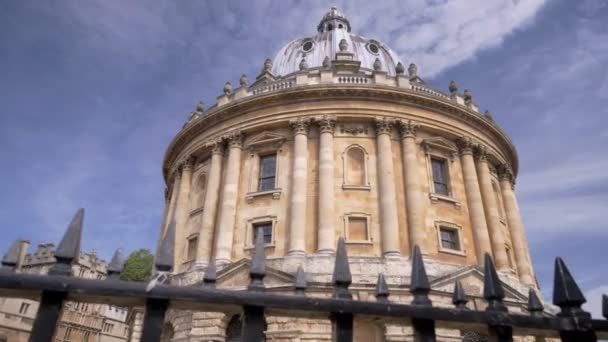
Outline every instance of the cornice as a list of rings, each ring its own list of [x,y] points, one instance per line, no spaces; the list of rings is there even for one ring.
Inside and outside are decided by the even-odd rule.
[[[163,174],[166,180],[169,171],[186,145],[211,126],[251,111],[280,105],[323,101],[358,100],[377,102],[387,102],[418,107],[455,118],[471,126],[489,134],[500,147],[508,154],[514,175],[517,175],[518,163],[518,158],[516,149],[509,137],[494,123],[468,108],[448,100],[405,89],[385,86],[368,86],[337,84],[296,86],[285,90],[242,98],[225,105],[211,109],[206,116],[197,120],[178,132],[167,148],[163,161]]]

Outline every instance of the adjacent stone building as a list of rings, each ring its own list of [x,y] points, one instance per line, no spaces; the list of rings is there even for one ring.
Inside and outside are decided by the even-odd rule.
[[[59,342],[126,342],[130,332],[127,322],[128,309],[102,304],[97,304],[73,302],[66,302],[63,309],[54,341]],[[0,298],[0,337],[3,333],[9,342],[24,342],[28,340],[39,305],[38,301],[14,298]],[[49,270],[56,262],[54,245],[50,243],[40,244],[34,253],[26,254],[30,243],[22,240],[20,257],[17,266],[16,272],[36,274],[47,274]],[[104,279],[107,274],[107,263],[97,257],[93,250],[91,253],[82,253],[73,266],[73,275],[81,278]]]
[[[384,272],[394,301],[411,302],[408,290],[412,248],[420,246],[431,281],[433,305],[450,306],[454,281],[460,279],[470,297],[470,309],[483,309],[481,264],[485,253],[492,255],[507,293],[506,302],[512,312],[524,312],[529,288],[537,288],[513,184],[519,168],[516,148],[487,112],[481,115],[470,91],[461,92],[453,81],[445,93],[426,85],[414,64],[407,66],[394,51],[380,41],[359,36],[343,14],[333,8],[321,18],[315,35],[292,40],[264,65],[251,84],[244,74],[235,88],[228,81],[216,103],[206,110],[201,102],[169,146],[162,165],[167,188],[162,238],[173,221],[176,225],[173,283],[184,285],[200,283],[205,268],[213,261],[219,266],[218,287],[242,289],[248,285],[248,270],[255,236],[263,233],[268,263],[265,285],[272,292],[292,292],[296,269],[301,265],[308,275],[307,296],[330,297],[335,247],[339,236],[345,238],[353,275],[352,291],[358,300],[374,300],[374,288],[378,274]],[[239,314],[169,311],[165,332],[165,341],[234,341],[240,330]],[[329,320],[276,317],[268,316],[266,336],[269,341],[329,341],[332,335]],[[356,341],[405,341],[413,339],[409,325],[355,319]],[[460,342],[468,332],[438,328],[439,340]]]

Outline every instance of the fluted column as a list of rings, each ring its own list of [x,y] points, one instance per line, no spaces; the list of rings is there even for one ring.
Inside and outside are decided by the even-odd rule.
[[[318,232],[317,236],[318,244],[317,253],[322,254],[331,254],[334,252],[335,240],[335,222],[334,203],[335,199],[334,192],[334,151],[333,142],[335,126],[335,117],[325,116],[318,120],[320,130],[319,145],[319,173],[318,196]]]
[[[242,136],[239,132],[230,134],[227,138],[228,142],[228,157],[226,169],[224,176],[224,183],[220,205],[219,220],[216,226],[215,255],[215,261],[219,264],[225,264],[230,262],[232,251],[235,224],[236,208],[238,197],[238,185],[240,173],[241,156],[242,148]]]
[[[196,266],[203,267],[209,263],[213,246],[213,242],[215,222],[217,212],[221,178],[221,173],[224,149],[223,143],[218,141],[212,144],[211,164],[207,180],[202,221],[199,234],[196,262]]]
[[[306,213],[307,187],[308,149],[307,151],[309,119],[299,118],[301,119],[291,120],[290,124],[293,130],[294,136],[292,179],[292,183],[290,205],[290,227],[288,255],[305,255],[306,239]]]
[[[505,245],[505,240],[500,222],[498,207],[491,180],[489,167],[487,160],[487,154],[486,147],[480,145],[477,152],[476,166],[483,203],[484,211],[486,217],[493,253],[495,264],[498,270],[508,270],[510,267]]]
[[[426,235],[424,227],[423,199],[421,191],[421,186],[419,174],[419,165],[417,155],[416,134],[418,126],[410,121],[403,121],[400,127],[402,139],[402,154],[405,189],[408,229],[410,240],[410,247],[413,251],[414,246],[418,245],[424,254],[426,246]]]
[[[380,119],[376,119],[377,147],[377,174],[379,190],[380,218],[382,248],[384,256],[395,256],[400,255],[399,242],[399,227],[396,200],[396,191],[391,140],[391,134],[393,122],[385,118]]]
[[[528,246],[526,240],[523,226],[515,194],[513,190],[513,182],[514,178],[511,169],[507,166],[502,166],[499,170],[500,183],[508,226],[510,230],[514,254],[520,280],[525,284],[535,287],[536,285],[534,280],[532,266],[529,257]]]
[[[492,255],[491,245],[488,231],[486,221],[475,164],[473,156],[473,143],[468,137],[459,141],[459,145],[461,154],[461,161],[466,195],[471,226],[475,242],[477,259],[479,264],[483,264],[485,252]]]
[[[175,217],[176,229],[175,233],[174,266],[173,270],[177,272],[181,269],[181,264],[184,260],[184,255],[186,243],[186,232],[189,215],[191,209],[190,198],[191,183],[192,177],[192,172],[195,160],[194,158],[190,157],[184,162],[182,169],[182,173],[177,204],[175,211]]]

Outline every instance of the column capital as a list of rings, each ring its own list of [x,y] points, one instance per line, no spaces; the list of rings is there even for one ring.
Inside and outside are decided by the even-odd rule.
[[[405,138],[410,137],[415,138],[419,125],[414,122],[411,120],[401,120],[400,119],[399,124],[400,131],[402,138]]]
[[[335,130],[336,120],[336,116],[332,115],[325,115],[318,117],[315,119],[317,123],[319,126],[320,133],[329,133],[334,134]]]
[[[514,184],[514,175],[511,166],[508,164],[501,164],[497,169],[499,180],[504,181],[508,181],[512,183],[513,186]]]
[[[229,147],[242,148],[242,144],[244,136],[241,132],[237,130],[229,133],[223,136],[223,140],[227,141]]]
[[[216,139],[206,143],[208,144],[204,145],[210,149],[212,154],[218,154],[223,155],[224,153],[224,144],[222,140],[220,139]]]
[[[301,134],[308,135],[309,130],[310,120],[309,118],[296,118],[298,119],[293,119],[289,121],[289,124],[293,130],[294,136],[297,135]]]
[[[472,139],[469,137],[463,137],[457,140],[457,145],[460,151],[461,156],[462,155],[473,155],[473,151],[476,146]]]
[[[486,146],[481,144],[479,144],[475,146],[474,153],[476,158],[478,162],[487,162],[488,152],[488,150]]]
[[[386,117],[377,117],[375,120],[376,131],[377,135],[386,134],[391,134],[392,129],[394,122],[394,120]]]
[[[192,170],[194,166],[196,161],[196,157],[192,156],[187,157],[182,163],[182,172],[185,171],[190,171]]]

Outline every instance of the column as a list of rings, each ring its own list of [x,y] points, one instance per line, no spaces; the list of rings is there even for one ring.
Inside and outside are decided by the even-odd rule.
[[[463,175],[466,195],[471,226],[475,242],[475,247],[477,254],[478,263],[483,265],[485,252],[492,255],[490,240],[488,232],[481,194],[473,157],[473,149],[474,145],[469,137],[459,140],[459,144],[461,155],[461,164]]]
[[[419,174],[419,167],[417,155],[416,132],[419,126],[409,121],[401,121],[402,150],[402,154],[405,189],[408,230],[410,239],[410,247],[413,251],[414,246],[418,245],[424,254],[425,246],[426,234],[424,224],[423,199],[421,191],[421,186]]]
[[[192,172],[195,160],[195,159],[189,156],[182,166],[182,173],[177,204],[175,210],[175,223],[176,225],[174,251],[174,264],[173,271],[178,272],[181,268],[181,264],[184,260],[184,253],[186,244],[187,224],[191,208],[190,199]]]
[[[520,280],[525,284],[536,287],[534,278],[526,240],[522,221],[513,187],[514,176],[510,167],[503,165],[499,170],[499,175],[500,183],[508,226],[510,230],[514,254]]]
[[[242,135],[238,132],[230,134],[227,138],[228,142],[228,159],[224,179],[224,184],[220,206],[219,221],[216,226],[215,255],[215,261],[219,264],[225,264],[230,263],[232,252],[234,230],[235,226],[236,206],[238,198],[238,182],[239,182],[242,146]]]
[[[399,227],[396,200],[396,190],[394,176],[393,158],[391,144],[392,121],[382,117],[382,119],[376,119],[377,147],[377,174],[379,195],[381,235],[382,248],[384,256],[396,256],[400,255],[399,242]]]
[[[196,261],[196,265],[200,267],[204,267],[209,263],[213,246],[213,242],[215,222],[217,211],[219,194],[221,179],[221,172],[223,159],[224,147],[222,141],[216,141],[211,146],[211,163],[207,181],[202,218],[202,222],[199,233]]]
[[[292,179],[291,197],[290,202],[290,227],[288,255],[305,255],[306,219],[307,183],[307,169],[308,153],[307,149],[309,121],[308,119],[300,118],[289,122],[294,132]]]
[[[335,224],[336,220],[334,210],[334,203],[335,199],[334,192],[334,151],[333,142],[335,127],[335,117],[325,116],[318,120],[320,132],[319,143],[319,173],[318,196],[318,233],[317,240],[318,244],[317,251],[318,254],[333,254],[335,246]]]
[[[162,240],[166,234],[167,228],[174,219],[174,213],[176,205],[179,188],[181,180],[181,169],[177,168],[173,173],[173,184],[170,191],[170,197],[168,203],[166,204],[165,215],[161,227],[160,231],[160,235],[158,241],[156,250],[158,251],[160,247]]]
[[[483,203],[484,211],[486,217],[495,264],[498,270],[509,270],[509,262],[505,247],[505,240],[499,216],[498,206],[491,180],[489,166],[487,160],[487,151],[485,146],[480,145],[478,151],[476,161],[476,165]]]

